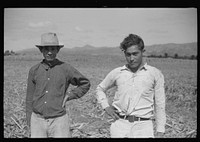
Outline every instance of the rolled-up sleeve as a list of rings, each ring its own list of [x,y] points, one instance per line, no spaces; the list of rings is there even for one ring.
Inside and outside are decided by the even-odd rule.
[[[114,70],[110,72],[101,83],[97,86],[96,91],[96,98],[97,98],[99,105],[100,103],[103,109],[104,109],[109,106],[108,100],[105,93],[106,93],[107,90],[115,85],[115,77],[116,71]]]
[[[156,114],[155,112],[156,124],[156,128],[157,132],[163,132],[164,134],[165,130],[166,119],[165,106],[165,99],[164,82],[164,78],[163,74],[159,71],[159,73],[158,71],[156,76],[155,91],[155,108]]]

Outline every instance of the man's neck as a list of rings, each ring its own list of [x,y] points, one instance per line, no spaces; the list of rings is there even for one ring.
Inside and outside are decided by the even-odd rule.
[[[45,62],[51,63],[55,61],[56,59],[57,58],[54,59],[49,61],[45,59],[44,58]]]
[[[140,64],[141,65],[135,68],[131,68],[128,63],[127,66],[133,73],[135,73],[139,70],[142,69],[140,68],[144,66],[144,62],[143,62]]]
[[[50,66],[52,66],[57,60],[58,59],[51,60],[53,61],[49,61],[45,59],[44,58],[44,62]]]
[[[128,63],[127,66],[133,73],[136,73],[138,69],[138,67],[136,68],[131,68]]]

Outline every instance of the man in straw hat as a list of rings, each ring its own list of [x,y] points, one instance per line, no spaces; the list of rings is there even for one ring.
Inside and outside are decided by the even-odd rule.
[[[39,63],[35,65],[30,69],[28,77],[27,91],[26,100],[26,116],[28,125],[31,131],[31,138],[38,137],[71,137],[69,126],[69,117],[66,111],[65,106],[66,102],[70,100],[79,98],[86,94],[90,87],[90,81],[78,71],[68,63],[65,63],[57,59],[56,56],[59,51],[64,45],[59,45],[58,39],[56,33],[46,33],[41,35],[41,45],[36,45],[44,56],[44,59]],[[69,92],[67,90],[70,84],[78,87]]]

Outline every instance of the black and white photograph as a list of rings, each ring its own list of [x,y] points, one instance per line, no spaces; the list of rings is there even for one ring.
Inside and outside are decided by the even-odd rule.
[[[98,8],[83,8],[23,7],[8,7],[3,9],[4,63],[3,110],[4,138],[134,138],[197,138],[197,132],[197,16],[197,7],[166,7],[132,8],[126,7],[110,8],[106,7]]]

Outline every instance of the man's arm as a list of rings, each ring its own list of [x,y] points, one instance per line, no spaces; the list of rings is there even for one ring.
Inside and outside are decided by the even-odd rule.
[[[164,83],[164,77],[163,75],[159,70],[156,75],[155,86],[155,109],[156,125],[157,125],[156,129],[158,133],[164,133],[165,131],[166,118],[165,107],[165,100]]]
[[[110,72],[101,83],[97,86],[96,91],[96,95],[98,102],[99,103],[100,103],[102,107],[106,112],[108,114],[114,119],[118,119],[119,118],[112,106],[109,105],[108,100],[106,96],[106,92],[107,90],[115,85],[115,77],[116,71],[114,70]]]
[[[76,99],[81,97],[85,94],[87,93],[90,88],[90,81],[77,70],[73,67],[71,66],[70,70],[69,72],[71,77],[70,82],[72,85],[77,86],[75,89],[71,90],[72,91],[65,96],[67,97],[66,101],[73,99]]]
[[[35,91],[35,83],[33,79],[33,74],[32,70],[30,70],[28,76],[27,88],[26,99],[26,118],[28,126],[30,127],[30,118],[31,120],[32,107],[33,95]]]

